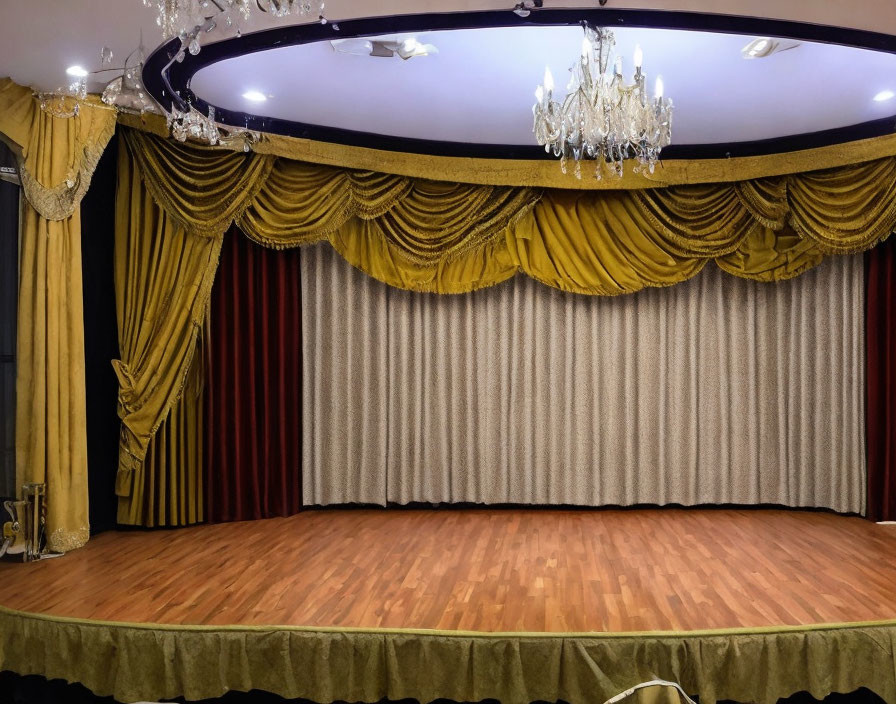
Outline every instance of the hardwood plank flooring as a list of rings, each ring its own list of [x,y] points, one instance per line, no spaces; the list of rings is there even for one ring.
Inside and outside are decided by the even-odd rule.
[[[491,631],[563,632],[681,630],[864,621],[896,618],[896,528],[823,512],[707,509],[580,510],[522,509],[412,510],[311,510],[290,518],[215,525],[165,531],[116,532],[99,535],[84,548],[62,558],[31,564],[0,562],[0,604],[13,609],[89,619],[180,624],[239,624],[414,628]]]

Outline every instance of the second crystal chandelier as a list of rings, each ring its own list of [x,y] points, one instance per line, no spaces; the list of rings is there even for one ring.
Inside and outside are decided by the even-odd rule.
[[[640,46],[636,48],[634,58],[635,70],[633,83],[627,84],[623,77],[621,56],[616,57],[612,71],[608,71],[615,38],[609,29],[585,26],[580,59],[570,69],[571,76],[562,105],[553,98],[554,85],[550,70],[546,69],[543,85],[537,86],[533,129],[537,142],[560,159],[561,170],[566,174],[568,158],[573,158],[576,178],[581,178],[581,161],[596,160],[595,177],[601,179],[605,163],[612,174],[621,177],[624,172],[624,163],[628,158],[636,161],[635,172],[646,170],[653,172],[661,150],[671,142],[672,101],[664,97],[662,79],[658,77],[654,97],[648,96]]]

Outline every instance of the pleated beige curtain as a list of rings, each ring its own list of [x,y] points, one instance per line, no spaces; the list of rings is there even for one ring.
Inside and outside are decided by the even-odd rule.
[[[831,258],[801,278],[769,285],[732,278],[711,265],[688,283],[616,298],[584,297],[553,290],[524,277],[461,298],[412,293],[382,285],[350,267],[330,248],[317,245],[302,253],[304,401],[304,496],[307,504],[361,503],[462,502],[602,505],[735,503],[825,507],[858,514],[864,511],[862,258],[854,256]]]

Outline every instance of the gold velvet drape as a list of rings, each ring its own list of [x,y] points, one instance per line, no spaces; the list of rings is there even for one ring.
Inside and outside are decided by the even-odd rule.
[[[119,413],[122,423],[116,492],[119,496],[119,523],[146,525],[181,525],[202,520],[201,463],[201,403],[198,391],[200,365],[193,361],[221,246],[221,238],[194,234],[158,206],[144,185],[142,174],[130,151],[123,147],[119,152],[116,210],[115,283],[121,359],[112,362],[119,380]],[[190,368],[194,369],[193,383],[188,385]],[[150,441],[156,436],[149,457]]]
[[[140,469],[132,473],[133,480],[125,495],[119,498],[117,520],[119,524],[152,527],[171,527],[192,525],[204,521],[204,502],[202,465],[203,437],[202,364],[194,363],[190,367],[185,388],[179,400],[174,405],[148,445],[145,460]]]
[[[117,239],[126,255],[117,253],[119,290],[128,292],[120,304],[123,361],[117,365],[121,386],[122,444],[118,486],[121,496],[131,492],[131,472],[140,468],[151,437],[180,395],[206,305],[224,231],[234,221],[247,236],[266,247],[285,248],[326,240],[351,264],[379,280],[405,290],[458,294],[498,283],[520,272],[555,288],[583,294],[614,295],[687,281],[711,261],[729,274],[762,282],[791,278],[819,264],[826,255],[860,251],[885,238],[896,225],[896,158],[891,157],[815,172],[727,183],[680,185],[652,189],[581,191],[453,183],[304,163],[268,154],[233,152],[177,143],[140,130],[122,129]]]
[[[87,481],[86,408],[83,311],[82,306],[80,203],[102,152],[115,129],[115,112],[97,103],[85,102],[76,117],[56,118],[41,109],[30,90],[0,78],[0,133],[17,154],[25,197],[21,227],[16,396],[16,451],[17,483],[44,482],[47,488],[47,533],[50,550],[64,552],[84,545],[89,537]]]
[[[116,211],[116,283],[121,359],[113,362],[120,382],[119,409],[122,425],[117,484],[120,521],[149,525],[154,520],[146,515],[145,496],[161,494],[159,486],[149,487],[145,462],[150,442],[179,399],[192,361],[218,260],[224,230],[234,221],[253,239],[270,247],[288,247],[329,238],[335,243],[342,242],[360,260],[370,259],[388,275],[404,276],[405,287],[443,292],[469,290],[478,279],[493,284],[508,256],[493,256],[509,223],[527,213],[539,195],[533,190],[418,181],[403,177],[314,166],[271,157],[186,146],[131,130],[123,130]],[[296,197],[302,201],[305,217],[295,218]],[[376,249],[360,247],[367,240],[376,240]],[[194,469],[179,470],[198,475],[198,461]]]

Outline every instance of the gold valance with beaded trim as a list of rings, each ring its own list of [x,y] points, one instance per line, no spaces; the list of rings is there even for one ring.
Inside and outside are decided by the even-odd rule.
[[[654,173],[635,173],[632,164],[627,164],[623,177],[597,180],[588,176],[578,179],[571,173],[563,174],[556,160],[502,159],[427,155],[360,147],[264,133],[251,148],[257,153],[328,166],[374,171],[416,178],[461,182],[473,184],[592,190],[638,189],[687,184],[734,182],[802,173],[850,165],[889,156],[896,156],[896,133],[810,149],[756,156],[710,159],[662,159]],[[153,114],[135,115],[121,113],[118,118],[120,124],[166,137],[169,133],[164,118]],[[241,150],[245,142],[235,139],[228,149]]]
[[[896,228],[896,156],[814,172],[726,183],[681,185],[646,189],[589,191],[467,184],[418,179],[391,174],[311,164],[268,154],[236,152],[177,143],[142,131],[124,129],[124,141],[143,182],[155,202],[188,231],[203,237],[220,237],[233,221],[250,238],[265,246],[282,249],[327,239],[349,262],[383,282],[409,290],[448,293],[464,292],[501,282],[519,271],[564,291],[611,296],[688,280],[712,259],[729,274],[765,282],[792,277],[818,264],[825,255],[866,250]]]

